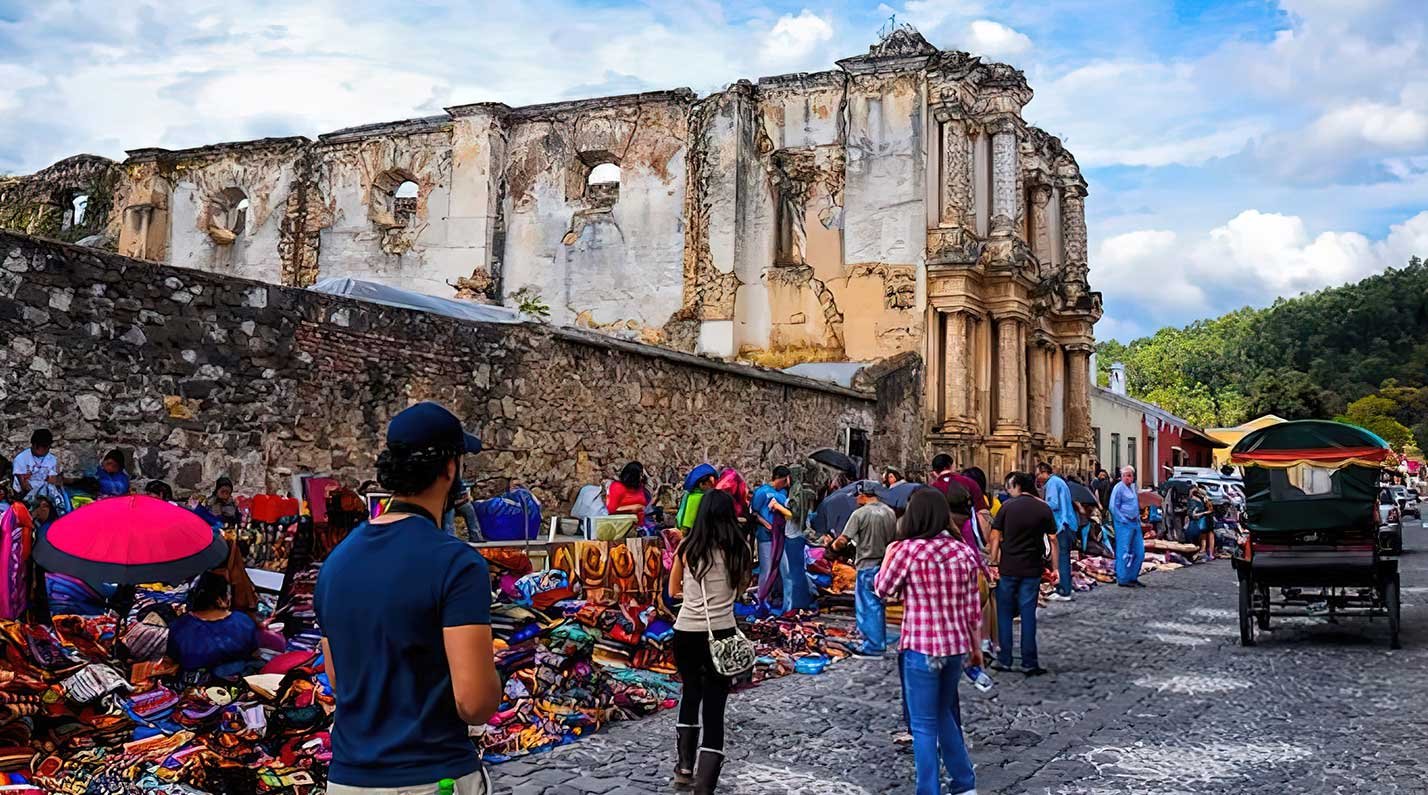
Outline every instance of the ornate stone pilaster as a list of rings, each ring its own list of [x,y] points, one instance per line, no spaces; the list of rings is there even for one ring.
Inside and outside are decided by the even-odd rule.
[[[944,402],[946,414],[943,418],[943,426],[958,429],[967,427],[971,422],[971,390],[972,384],[971,371],[974,365],[970,354],[968,314],[964,311],[956,310],[944,314],[944,355],[942,365],[945,388]]]
[[[1025,419],[1023,415],[1026,352],[1021,319],[1013,317],[997,318],[998,343],[997,350],[998,403],[996,432],[1019,431],[1025,430]]]
[[[992,148],[992,193],[990,234],[994,236],[1014,236],[1018,215],[1018,194],[1021,183],[1016,125],[1010,119],[1000,119],[989,125]]]
[[[1028,348],[1030,383],[1028,387],[1028,401],[1029,405],[1028,422],[1029,431],[1035,436],[1044,437],[1049,433],[1049,409],[1050,379],[1048,353],[1044,340],[1035,340]]]
[[[960,105],[950,104],[936,108],[933,116],[940,132],[935,163],[937,167],[931,177],[934,188],[929,198],[933,205],[929,226],[926,257],[929,263],[971,265],[981,256],[981,245],[976,236],[977,220],[977,203],[974,188],[976,178],[975,171],[973,126],[964,115]]]
[[[1089,382],[1089,357],[1092,351],[1089,346],[1072,345],[1067,347],[1066,352],[1068,359],[1068,381],[1066,393],[1066,405],[1067,427],[1066,442],[1068,446],[1087,446],[1092,442]]]
[[[952,111],[938,111],[937,118],[942,123],[942,177],[939,220],[942,227],[959,227],[971,231],[975,225],[975,209],[972,189],[974,179],[972,141],[966,120]]]
[[[1066,280],[1083,286],[1087,284],[1088,263],[1087,240],[1084,200],[1086,193],[1084,186],[1074,183],[1062,186],[1061,218]]]

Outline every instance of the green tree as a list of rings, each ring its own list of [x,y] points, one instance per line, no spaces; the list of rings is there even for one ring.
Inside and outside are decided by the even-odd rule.
[[[1399,406],[1392,400],[1375,394],[1366,396],[1351,403],[1344,414],[1335,418],[1336,421],[1352,424],[1366,429],[1378,435],[1386,441],[1396,450],[1401,450],[1413,441],[1413,433],[1393,417]]]
[[[1271,414],[1292,420],[1297,419],[1323,418],[1334,414],[1330,398],[1307,373],[1285,368],[1281,368],[1256,375],[1250,386],[1246,402],[1246,412],[1251,418]]]
[[[1392,268],[1356,283],[1276,302],[1266,309],[1245,308],[1180,328],[1168,327],[1125,344],[1110,340],[1097,345],[1102,373],[1116,360],[1127,364],[1127,384],[1130,395],[1157,403],[1191,421],[1206,424],[1232,424],[1270,412],[1290,419],[1349,415],[1350,403],[1377,393],[1396,405],[1391,413],[1362,415],[1376,421],[1387,416],[1414,437],[1428,442],[1428,310],[1428,266],[1415,255],[1404,268]],[[1391,436],[1397,429],[1384,426]]]

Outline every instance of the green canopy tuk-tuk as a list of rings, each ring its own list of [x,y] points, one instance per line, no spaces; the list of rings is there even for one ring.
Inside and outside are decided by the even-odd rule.
[[[1246,509],[1233,561],[1239,580],[1239,615],[1241,645],[1253,646],[1256,630],[1269,630],[1271,615],[1321,615],[1333,620],[1342,617],[1388,618],[1391,647],[1399,647],[1399,576],[1395,540],[1384,535],[1393,531],[1380,527],[1377,501],[1379,473],[1391,450],[1381,438],[1359,427],[1324,420],[1290,421],[1247,434],[1231,451],[1230,463],[1243,468]],[[1271,589],[1278,589],[1278,598],[1271,598]]]

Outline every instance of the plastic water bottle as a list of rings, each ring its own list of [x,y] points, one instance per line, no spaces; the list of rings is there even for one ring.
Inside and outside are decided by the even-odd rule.
[[[979,666],[972,666],[965,669],[965,674],[977,689],[982,692],[988,692],[993,689],[994,683],[991,677]]]
[[[455,780],[449,778],[438,781],[438,795],[454,795],[456,784]]]

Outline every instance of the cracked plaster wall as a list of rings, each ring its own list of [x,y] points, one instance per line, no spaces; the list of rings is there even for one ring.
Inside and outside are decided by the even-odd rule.
[[[225,153],[209,158],[198,158],[186,162],[168,174],[168,180],[172,186],[168,193],[169,231],[167,250],[172,252],[171,265],[280,284],[282,275],[278,252],[283,217],[289,193],[294,183],[301,151],[295,147],[261,153]],[[221,192],[234,188],[241,189],[249,201],[242,232],[235,235],[230,243],[222,244],[211,234],[210,227],[222,220],[215,217],[214,203]]]
[[[471,276],[474,270],[484,267],[484,233],[478,225],[451,221],[455,177],[451,130],[447,127],[435,131],[401,136],[387,135],[321,145],[316,179],[328,221],[320,233],[319,269],[322,276],[348,277],[380,282],[435,295],[451,296],[457,279]],[[387,207],[388,184],[410,180],[418,186],[415,213],[404,227]],[[484,192],[478,180],[469,189]]]
[[[669,99],[567,109],[509,123],[508,195],[505,200],[507,233],[503,276],[508,294],[528,287],[540,293],[555,322],[619,331],[639,331],[648,341],[659,341],[659,330],[681,307],[683,298],[684,210],[689,98],[679,95]],[[586,184],[591,169],[608,161],[620,168],[619,192],[613,203]]]

